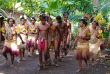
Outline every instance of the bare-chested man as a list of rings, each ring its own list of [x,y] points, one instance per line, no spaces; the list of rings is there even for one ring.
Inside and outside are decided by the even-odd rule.
[[[69,44],[71,40],[71,24],[68,20],[68,15],[67,14],[63,14],[64,20],[64,21],[67,25],[67,41],[66,46],[67,44],[66,48],[69,48]],[[66,51],[66,56],[67,54],[67,49]]]
[[[46,17],[47,16],[43,15],[40,17],[41,23],[40,22],[39,26],[37,26],[37,31],[36,40],[37,41],[37,39],[39,39],[38,44],[39,56],[40,68],[37,70],[42,70],[43,68],[42,55],[44,52],[45,64],[45,68],[47,68],[47,56],[48,42],[48,38],[49,30],[50,26],[47,24],[46,23]],[[35,43],[36,43],[36,42],[35,42]]]
[[[65,48],[66,44],[66,40],[67,30],[66,31],[67,27],[67,26],[65,22],[61,20],[61,16],[57,16],[56,19],[57,21],[56,26],[57,24],[60,30],[61,36],[57,37],[59,38],[58,41],[58,58],[60,61],[60,49],[59,51],[61,45],[61,50],[62,56],[63,58],[63,51],[64,53],[66,49]]]
[[[57,38],[58,38],[56,33],[58,32],[60,36],[61,35],[60,32],[59,27],[57,25],[53,24],[52,19],[50,16],[47,21],[48,23],[49,25],[50,23],[50,28],[49,41],[49,47],[50,49],[51,45],[53,45],[55,49],[55,59],[54,60],[55,66],[58,66],[57,60],[59,59],[57,59],[58,53],[58,43]],[[49,52],[49,48],[48,51]],[[49,55],[49,53],[47,54]]]

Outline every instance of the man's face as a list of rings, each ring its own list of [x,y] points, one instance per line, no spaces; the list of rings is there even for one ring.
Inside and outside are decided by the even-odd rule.
[[[93,22],[92,25],[92,26],[95,30],[96,26],[96,22]]]
[[[33,19],[31,20],[34,25],[35,21],[35,20]]]
[[[24,19],[22,19],[21,22],[21,24],[25,24],[26,20]]]
[[[41,21],[44,26],[46,22],[46,19],[42,19]]]
[[[58,23],[61,23],[61,20],[57,19],[56,19]]]
[[[83,21],[80,21],[80,27],[83,27]]]
[[[14,24],[13,19],[10,19],[9,22],[10,25],[13,25]]]
[[[67,21],[68,17],[69,16],[64,16],[64,20]]]
[[[48,21],[48,24],[52,24],[52,20],[50,18]]]

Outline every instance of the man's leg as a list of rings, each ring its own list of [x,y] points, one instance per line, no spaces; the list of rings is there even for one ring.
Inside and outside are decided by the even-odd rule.
[[[48,57],[47,52],[48,54],[47,50],[48,52],[48,40],[45,40],[45,45],[44,52],[45,64],[45,68],[47,68],[48,64],[48,60],[47,62]]]
[[[37,70],[43,70],[43,66],[42,59],[42,51],[39,51],[39,69]]]
[[[54,41],[55,52],[55,56],[54,63],[55,61],[55,66],[59,66],[58,63],[58,58],[57,60],[58,54],[58,43],[56,38]]]
[[[69,34],[67,37],[67,50],[69,47],[69,41],[70,43]]]

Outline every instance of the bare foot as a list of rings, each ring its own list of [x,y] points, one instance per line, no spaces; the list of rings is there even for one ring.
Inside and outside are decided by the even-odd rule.
[[[20,59],[16,61],[18,61],[19,62],[23,60],[21,59]]]
[[[54,65],[57,67],[59,67],[59,65],[57,64]]]
[[[81,72],[83,70],[81,69],[77,70],[75,71],[77,72]]]
[[[36,70],[40,71],[38,70],[43,70],[43,66],[41,69],[41,67]]]
[[[65,51],[65,56],[67,56],[67,53],[69,52]]]
[[[48,65],[49,64],[45,64],[45,69],[47,69]]]
[[[10,65],[11,68],[15,67],[13,66],[15,65]]]
[[[63,54],[62,56],[61,54],[61,58],[64,58]]]
[[[41,65],[37,65],[40,67],[36,70],[43,70],[43,66]]]
[[[8,59],[8,58],[3,62],[6,63],[7,63]]]
[[[31,56],[29,51],[28,56],[29,58]]]
[[[34,57],[34,55],[31,55],[31,57]]]
[[[62,59],[60,58],[57,60],[60,62],[62,62]]]
[[[51,66],[51,64],[52,63],[48,62],[48,66]]]
[[[48,62],[45,62],[45,68],[46,70],[48,66]]]
[[[86,67],[89,68],[89,64],[86,64]]]
[[[23,61],[25,61],[25,58],[23,56]]]

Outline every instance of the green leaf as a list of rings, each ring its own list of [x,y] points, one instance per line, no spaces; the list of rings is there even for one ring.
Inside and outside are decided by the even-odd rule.
[[[4,7],[5,6],[0,6],[0,9]]]
[[[109,36],[109,32],[107,31],[104,32],[104,37],[108,38]]]

